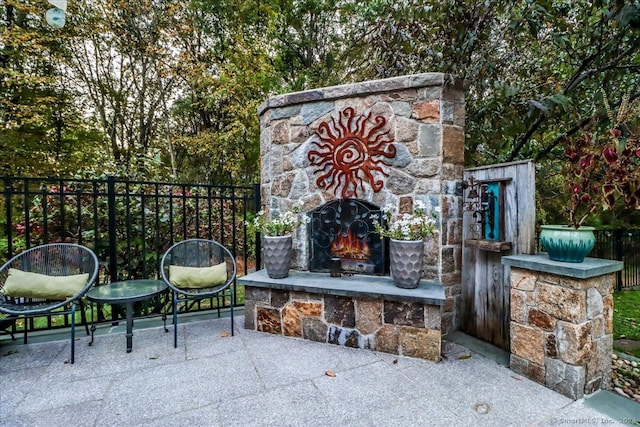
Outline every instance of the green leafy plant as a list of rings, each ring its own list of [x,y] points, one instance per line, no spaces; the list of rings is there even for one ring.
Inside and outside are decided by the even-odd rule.
[[[424,203],[416,200],[413,214],[406,213],[398,214],[396,206],[388,205],[382,208],[384,220],[384,226],[376,221],[374,223],[375,230],[380,236],[390,238],[396,240],[407,240],[407,241],[424,239],[433,235],[437,232],[436,225],[436,216],[437,209],[430,212],[428,212]]]
[[[617,114],[613,113],[605,96],[604,100],[608,117],[612,125],[609,130],[602,132],[597,129],[584,128],[579,135],[565,139],[566,146],[565,151],[568,160],[565,171],[570,195],[567,211],[570,227],[579,228],[594,213],[599,210],[611,210],[640,209],[640,127],[638,115],[640,111],[638,103],[629,102],[629,94],[624,97]]]
[[[249,229],[254,232],[258,232],[266,236],[284,236],[292,234],[298,226],[311,220],[308,216],[300,214],[300,206],[296,205],[290,210],[280,214],[275,212],[270,220],[267,217],[267,213],[263,210],[259,211],[256,215],[253,221],[247,221],[246,223]]]

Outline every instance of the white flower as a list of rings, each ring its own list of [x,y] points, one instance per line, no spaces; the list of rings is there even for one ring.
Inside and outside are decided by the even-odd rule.
[[[420,240],[433,235],[438,232],[436,225],[436,212],[440,212],[438,208],[428,212],[425,203],[419,200],[414,203],[414,214],[404,213],[399,215],[395,206],[388,205],[381,209],[383,216],[384,223],[382,224],[378,221],[374,221],[374,226],[378,234],[382,236],[397,240]],[[378,219],[377,214],[371,218]]]
[[[387,204],[385,207],[381,208],[382,212],[385,213],[393,213],[397,212],[397,211],[396,207],[390,204]]]
[[[253,222],[253,226],[254,230],[267,236],[283,236],[292,234],[295,229],[302,224],[307,222],[311,219],[308,216],[299,214],[300,210],[300,206],[295,205],[291,210],[279,215],[276,211],[270,220],[266,218],[266,214],[264,210],[260,210],[256,215]]]

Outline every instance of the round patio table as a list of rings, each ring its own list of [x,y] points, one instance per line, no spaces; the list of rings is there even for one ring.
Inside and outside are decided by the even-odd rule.
[[[117,304],[125,304],[126,308],[126,332],[127,352],[132,352],[133,306],[134,302],[146,300],[166,292],[168,288],[165,282],[161,280],[142,279],[144,280],[129,280],[114,282],[92,288],[86,295],[89,300],[96,303]],[[95,327],[92,323],[92,333],[91,344],[93,341],[93,334]],[[164,315],[162,319],[167,319]]]

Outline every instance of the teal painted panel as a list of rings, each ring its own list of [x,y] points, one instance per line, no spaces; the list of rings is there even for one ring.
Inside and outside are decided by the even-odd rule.
[[[501,210],[499,193],[500,191],[500,182],[491,182],[486,184],[486,191],[488,196],[486,210],[484,214],[484,239],[497,241],[500,240],[500,214]]]

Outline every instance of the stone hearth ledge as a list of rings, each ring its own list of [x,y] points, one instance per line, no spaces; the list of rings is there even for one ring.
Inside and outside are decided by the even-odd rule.
[[[288,277],[281,279],[273,279],[268,276],[265,268],[238,278],[239,284],[256,287],[328,295],[378,299],[382,299],[390,301],[417,303],[442,306],[446,300],[443,287],[440,283],[422,280],[417,289],[405,289],[395,286],[392,279],[387,276],[345,275],[338,277],[332,277],[327,273],[318,273],[302,271],[291,271]]]
[[[441,314],[445,301],[443,285],[423,280],[416,289],[397,288],[390,277],[360,275],[332,277],[327,273],[322,273],[294,270],[285,279],[270,279],[264,269],[245,276],[238,278],[238,282],[245,286],[245,329],[305,339],[323,343],[384,352],[434,361],[439,361],[441,356]]]

